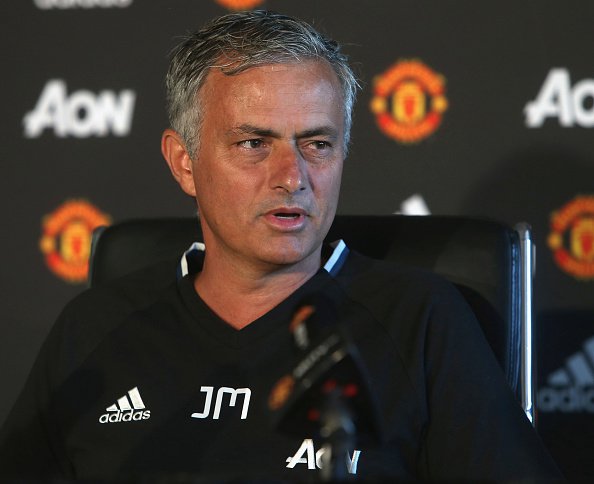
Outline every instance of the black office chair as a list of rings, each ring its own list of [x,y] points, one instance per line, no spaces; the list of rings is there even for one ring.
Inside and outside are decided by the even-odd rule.
[[[342,238],[349,248],[375,258],[390,260],[431,270],[454,283],[472,307],[512,389],[530,420],[534,425],[534,372],[532,342],[532,265],[533,253],[529,226],[521,223],[514,229],[497,222],[479,219],[443,216],[390,216],[337,216],[327,238],[327,242]],[[154,219],[129,221],[98,229],[94,234],[91,255],[89,282],[92,287],[150,265],[157,264],[150,276],[165,286],[175,278],[177,264],[182,254],[193,242],[202,240],[198,221],[193,218],[178,219]]]

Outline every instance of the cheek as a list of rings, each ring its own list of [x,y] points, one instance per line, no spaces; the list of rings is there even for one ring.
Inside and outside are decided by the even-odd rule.
[[[208,205],[211,211],[221,212],[222,211],[240,213],[246,210],[253,202],[256,197],[257,191],[255,187],[257,182],[249,173],[245,173],[230,171],[224,171],[219,169],[215,174],[212,170],[199,177],[197,183],[198,201],[204,205]]]
[[[196,197],[199,210],[211,212],[213,207],[220,205],[220,203],[217,199],[221,191],[217,186],[216,181],[217,179],[209,168],[203,165],[199,165],[194,175],[194,178],[196,190]]]
[[[320,197],[325,197],[328,205],[331,206],[336,205],[340,190],[341,184],[341,177],[342,167],[330,171],[323,176],[319,178],[318,192]]]

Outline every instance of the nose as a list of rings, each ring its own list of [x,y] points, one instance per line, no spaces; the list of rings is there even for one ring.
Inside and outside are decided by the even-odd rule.
[[[296,146],[287,146],[285,147],[277,147],[277,153],[270,161],[270,187],[276,190],[279,189],[291,194],[307,189],[308,179],[306,162]]]

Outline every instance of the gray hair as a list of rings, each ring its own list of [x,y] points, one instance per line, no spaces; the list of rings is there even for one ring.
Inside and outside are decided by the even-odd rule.
[[[268,64],[297,62],[310,59],[327,61],[336,74],[342,87],[344,120],[344,146],[346,154],[349,141],[353,107],[359,85],[338,43],[322,35],[310,25],[298,19],[267,11],[258,10],[224,15],[211,21],[201,29],[184,37],[178,46],[174,48],[166,78],[167,106],[170,126],[180,134],[192,159],[196,156],[199,147],[202,116],[199,93],[211,68],[219,68],[225,75],[234,75],[253,67]]]

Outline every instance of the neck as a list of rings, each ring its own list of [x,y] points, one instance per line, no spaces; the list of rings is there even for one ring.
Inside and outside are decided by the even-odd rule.
[[[207,249],[202,270],[196,277],[194,284],[195,289],[205,303],[223,320],[236,329],[241,329],[248,325],[271,310],[306,282],[319,270],[321,263],[321,250],[296,264],[284,266],[266,267],[243,267],[236,264],[225,264],[224,260],[214,257],[209,258]]]

